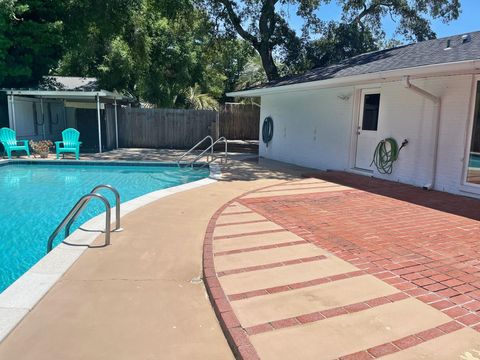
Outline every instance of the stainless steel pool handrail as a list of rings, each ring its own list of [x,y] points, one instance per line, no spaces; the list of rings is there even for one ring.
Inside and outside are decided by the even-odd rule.
[[[93,188],[90,192],[90,194],[95,193],[101,189],[107,189],[114,193],[115,197],[115,228],[113,231],[121,231],[120,214],[121,201],[119,192],[112,186],[107,184],[102,184]],[[87,205],[92,198],[85,200],[82,207],[78,209],[77,213],[71,218],[65,227],[65,239],[70,235],[70,229],[72,225],[79,216],[83,210]]]
[[[194,158],[188,165],[192,167],[196,162],[200,159],[210,150],[211,150],[211,154],[213,158],[213,151],[214,147],[217,143],[224,142],[224,147],[225,145],[224,152],[224,156],[225,164],[227,163],[228,159],[228,140],[224,137],[222,136],[214,142],[206,149]],[[213,161],[217,158],[216,157],[211,160]],[[209,163],[208,159],[207,158],[207,163]]]
[[[104,203],[106,211],[105,232],[105,245],[110,245],[110,233],[111,211],[111,206],[107,198],[100,194],[94,193],[90,193],[81,197],[79,201],[75,205],[50,236],[48,240],[47,247],[47,254],[51,251],[53,247],[53,242],[56,237],[60,232],[63,227],[68,223],[73,216],[76,216],[79,211],[84,208],[83,206],[85,202],[93,198],[98,198]]]
[[[213,147],[214,141],[212,137],[213,136],[207,135],[201,140],[197,143],[180,157],[177,161],[177,165],[180,166],[181,166],[181,161],[188,155],[203,143],[207,140],[210,140],[210,144],[212,144],[207,148],[211,148],[211,153],[213,156]]]

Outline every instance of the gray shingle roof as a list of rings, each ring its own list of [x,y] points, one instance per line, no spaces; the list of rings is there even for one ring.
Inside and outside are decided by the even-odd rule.
[[[75,77],[53,76],[45,76],[40,83],[38,88],[42,90],[55,90],[72,91],[99,91],[101,90],[98,85],[98,82],[96,78],[86,77]]]
[[[463,34],[406,45],[390,49],[382,50],[363,54],[344,60],[337,64],[326,67],[313,69],[301,75],[284,78],[247,89],[248,90],[276,87],[282,86],[358,75],[423,66],[456,62],[463,61],[480,59],[480,31],[476,32],[468,33],[468,39],[465,43],[462,38]],[[451,47],[446,51],[448,41]]]

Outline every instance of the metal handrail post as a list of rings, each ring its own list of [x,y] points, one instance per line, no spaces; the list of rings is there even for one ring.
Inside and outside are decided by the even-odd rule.
[[[208,135],[205,137],[196,144],[181,156],[177,161],[177,165],[180,166],[180,161],[188,155],[205,141],[209,139],[212,145],[214,142],[213,138],[209,135]],[[213,150],[212,153],[213,155]]]
[[[225,164],[227,164],[228,160],[228,142],[226,138],[223,139],[225,139],[224,143],[225,141]]]
[[[110,245],[111,217],[111,207],[109,202],[103,195],[95,193],[90,193],[83,196],[80,199],[70,211],[55,230],[50,236],[47,243],[47,254],[51,251],[53,247],[53,242],[56,237],[60,232],[63,227],[70,221],[72,217],[77,215],[77,213],[83,209],[84,203],[92,198],[98,198],[104,203],[106,210],[105,238],[105,245]]]
[[[90,193],[95,193],[102,188],[111,190],[115,194],[116,206],[115,208],[116,212],[116,225],[114,231],[121,231],[120,222],[120,195],[118,191],[110,185],[102,184],[93,188]],[[76,213],[68,222],[65,227],[65,238],[70,235],[70,229],[73,224],[83,210],[88,204],[91,199],[86,199],[83,203],[79,208]],[[111,204],[110,207],[111,209]]]
[[[120,194],[117,189],[116,190],[113,186],[106,184],[102,184],[97,186],[91,190],[91,193],[95,193],[97,190],[102,189],[107,189],[114,193],[115,197],[115,210],[116,212],[115,217],[116,221],[115,223],[116,225],[114,231],[119,231],[121,228],[121,213],[120,215],[121,201]]]
[[[204,154],[213,149],[216,144],[222,141],[225,143],[225,152],[226,150],[225,157],[226,160],[227,156],[228,147],[227,143],[228,143],[226,138],[225,137],[221,137],[215,141],[210,147],[206,149],[196,157],[190,162],[190,166],[193,167],[196,162],[201,158],[205,155]]]

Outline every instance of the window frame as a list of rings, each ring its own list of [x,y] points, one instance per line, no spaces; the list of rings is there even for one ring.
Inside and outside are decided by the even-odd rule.
[[[480,75],[473,75],[472,80],[470,94],[470,99],[468,119],[466,135],[465,148],[463,163],[463,170],[460,189],[461,191],[473,193],[480,194],[480,184],[473,183],[468,181],[468,174],[469,162],[471,150],[472,143],[473,129],[475,121],[475,111],[477,100],[477,87],[480,87]],[[480,96],[479,99],[480,102]]]

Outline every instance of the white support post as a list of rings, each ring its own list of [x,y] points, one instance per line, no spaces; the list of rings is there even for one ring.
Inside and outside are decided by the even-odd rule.
[[[14,96],[12,93],[11,98],[11,103],[12,121],[12,126],[14,131],[16,131],[16,122],[15,109]]]
[[[97,116],[98,128],[99,146],[99,153],[102,153],[102,137],[101,126],[100,107],[100,100],[98,94],[96,97]]]
[[[120,148],[119,147],[118,129],[118,123],[117,106],[117,102],[115,98],[114,101],[114,110],[115,122],[115,126],[116,144],[116,149]]]
[[[12,103],[11,97],[12,96],[7,94],[7,106],[9,122],[9,128],[13,129],[12,111],[12,107],[11,103]]]
[[[44,107],[43,98],[41,97],[40,96],[41,113],[42,129],[43,137],[44,141],[46,139],[45,128],[45,122]],[[36,124],[35,124],[36,126],[38,125]]]

